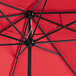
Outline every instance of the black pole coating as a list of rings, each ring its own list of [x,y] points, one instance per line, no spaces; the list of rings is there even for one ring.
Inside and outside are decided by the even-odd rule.
[[[28,76],[31,76],[31,71],[32,59],[32,47],[31,43],[29,43],[28,48]],[[32,25],[30,17],[28,20],[29,20],[28,29],[28,41],[30,42],[31,41],[32,33]]]

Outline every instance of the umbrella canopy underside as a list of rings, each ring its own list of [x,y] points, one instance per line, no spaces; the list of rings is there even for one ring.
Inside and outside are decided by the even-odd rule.
[[[30,32],[32,29],[32,38],[35,43],[31,43],[32,45],[32,54],[31,61],[32,59],[31,66],[32,71],[31,76],[70,76],[75,76],[76,74],[76,0],[51,0],[47,0],[47,3],[46,0],[40,0],[40,2],[38,6],[34,9],[33,9],[37,4],[39,1],[39,0],[0,0],[0,76],[27,76],[28,72],[27,67],[28,69],[28,49],[27,45],[30,43],[26,44],[28,40]],[[27,12],[29,9],[34,15],[34,17],[30,19],[32,24],[32,27],[31,29],[28,33],[28,28],[29,28],[28,24],[29,22],[29,18],[26,17],[28,16]],[[12,75],[12,74],[17,58],[18,57],[18,61],[16,66],[15,69],[14,75]],[[20,55],[18,54],[20,48],[20,52],[23,51]],[[45,8],[42,7],[44,6]],[[35,29],[36,27],[36,31]],[[25,34],[24,32],[25,30]],[[24,52],[23,50],[24,48]],[[19,57],[17,56],[19,55]]]

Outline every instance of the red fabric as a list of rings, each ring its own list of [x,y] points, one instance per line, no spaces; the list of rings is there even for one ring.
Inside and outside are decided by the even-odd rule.
[[[33,45],[32,52],[32,76],[75,76],[75,75],[70,68],[66,63],[62,57],[48,52],[38,48],[34,46]],[[18,53],[19,46],[0,46],[0,76],[11,76],[15,61],[17,53]],[[66,42],[54,43],[64,57],[74,70],[76,73],[76,41],[72,42]],[[47,11],[53,12],[54,11],[60,12],[58,11],[76,11],[76,0],[48,0],[44,10],[44,11],[48,12]],[[64,26],[76,20],[76,14],[53,14],[45,15],[47,14],[41,16],[45,18],[46,18],[55,22],[63,25]],[[0,0],[0,1],[11,5],[22,9],[25,10],[31,10],[33,7],[39,0]],[[16,69],[14,76],[27,76],[27,48],[26,50],[19,58]],[[63,40],[72,39],[76,39],[76,32],[73,32],[65,28],[63,28],[63,29],[49,36],[51,40]],[[57,29],[57,28],[61,28],[59,26],[54,24],[41,19],[39,23],[45,31],[47,33],[51,32]],[[0,10],[2,10],[3,11],[5,15],[11,15],[23,13],[24,12],[19,11],[3,5],[1,3],[0,6]],[[7,30],[3,32],[3,34],[11,36],[17,38],[21,39],[21,37],[17,31],[12,27]],[[23,33],[24,28],[26,25],[26,23],[27,19],[24,19],[22,20],[16,24],[14,25]],[[1,18],[0,21],[0,31],[10,25],[10,24],[5,18]],[[59,52],[53,47],[54,46],[50,43],[46,44],[37,44],[40,46],[50,50],[57,53]],[[10,39],[9,39],[5,37],[0,36],[0,44],[5,43],[15,43],[20,42]],[[39,27],[38,27],[35,34],[34,39],[36,39],[44,35],[42,31],[41,31]],[[41,4],[36,8],[35,12],[40,12],[42,8],[44,1],[45,0],[43,0]],[[18,16],[16,17],[10,17],[9,19],[13,22],[14,22],[24,16]],[[72,29],[76,30],[76,23],[73,24],[69,26],[68,27]],[[48,39],[46,38],[44,38],[39,41],[48,41]],[[33,20],[33,31],[34,29],[36,24]],[[27,36],[27,31],[25,36],[26,38]],[[24,47],[23,45],[22,50]],[[0,16],[2,16],[1,13]],[[35,19],[38,20],[38,18]]]

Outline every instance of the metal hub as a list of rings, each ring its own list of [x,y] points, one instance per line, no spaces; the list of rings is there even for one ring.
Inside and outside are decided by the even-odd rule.
[[[27,11],[25,14],[26,18],[31,18],[31,20],[34,16],[35,18],[35,13],[32,11]]]
[[[27,46],[34,46],[35,42],[35,41],[31,39],[29,41],[28,39],[23,43]]]

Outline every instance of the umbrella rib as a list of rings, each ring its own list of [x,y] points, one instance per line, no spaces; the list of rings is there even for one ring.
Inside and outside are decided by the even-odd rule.
[[[14,15],[5,15],[8,17],[20,16],[26,15],[24,14],[16,14]],[[4,16],[0,16],[0,18],[6,18]]]
[[[16,66],[18,61],[19,56],[24,52],[27,47],[26,47],[20,52],[19,52],[17,57],[16,58],[16,62],[14,68],[12,75],[13,76],[15,71]],[[21,46],[20,49],[21,51]]]
[[[76,74],[76,73],[69,63],[67,61],[60,51],[58,50],[57,50],[61,56],[70,68],[75,74]]]
[[[0,34],[0,35],[5,37],[11,39],[23,42],[25,42],[21,40],[13,37],[2,34]]]
[[[47,35],[47,38],[49,39],[49,41],[45,41],[45,42],[39,42],[39,43],[69,42],[69,41],[76,41],[76,39],[71,39],[71,40],[57,40],[57,41],[51,41],[51,40]],[[46,32],[43,29],[39,23],[38,25],[45,35],[46,35]],[[37,23],[36,19],[34,18],[34,20]],[[38,42],[37,43],[38,43]]]
[[[26,12],[26,11],[16,7],[12,6],[2,2],[0,2],[0,4],[7,6],[20,11],[25,12]]]
[[[14,75],[15,70],[18,60],[18,58],[16,58],[16,60],[13,71],[12,76]]]
[[[73,13],[71,14],[76,13],[76,11],[72,12],[71,11],[69,12],[43,12],[43,14],[70,14]],[[40,12],[35,12],[35,14],[40,14]]]
[[[60,56],[61,55],[50,50],[44,48],[37,45],[34,45],[37,47],[44,50],[49,52]]]
[[[24,33],[24,36],[28,25],[28,21],[27,21]]]
[[[43,17],[40,18],[46,21],[50,22],[59,26],[63,26],[62,25],[55,22],[47,19]],[[65,28],[74,32],[76,32],[76,30],[70,29],[72,28],[65,27]],[[40,16],[36,15],[34,16],[38,17]]]
[[[60,53],[58,54],[56,53],[46,49],[39,46],[35,45],[37,47],[47,51],[57,55],[61,56],[67,64],[75,74],[76,74],[76,73],[67,61],[64,57],[59,50],[56,50]]]
[[[16,61],[14,67],[12,74],[12,76],[13,76],[15,71],[18,60],[19,57],[16,57]],[[18,54],[19,54],[22,46],[21,44],[19,50]]]
[[[38,25],[44,34],[46,35],[46,33],[40,25],[39,23]],[[57,50],[59,49],[53,44],[55,43],[52,43],[53,47]],[[51,39],[47,36],[46,36],[50,42],[51,42]],[[37,22],[35,18],[34,17],[34,21]]]
[[[71,69],[76,74],[76,72],[73,69],[70,64],[67,61],[64,57],[59,50],[57,50],[59,53],[60,56],[62,56],[63,59],[64,59],[64,60]],[[40,47],[40,46],[35,45],[37,47],[50,52],[50,51],[44,48]],[[55,52],[52,52],[52,53],[57,54]],[[57,55],[58,55],[58,54]]]
[[[32,39],[34,35],[37,28],[39,22],[42,15],[42,13],[45,7],[47,0],[45,0],[44,4],[39,17],[38,20],[38,21],[34,30],[32,37]]]
[[[0,44],[0,46],[6,46],[17,45],[23,45],[25,43],[12,43],[10,44]]]
[[[71,66],[69,64],[64,57],[60,52],[55,45],[51,40],[48,36],[47,37],[50,41],[51,42],[52,42],[52,44],[59,53],[60,57],[61,55],[65,61],[73,71],[75,73]],[[46,35],[45,31],[44,31],[40,25],[38,24],[41,29],[44,33]],[[38,47],[40,48],[48,51],[47,49],[37,46]],[[34,20],[36,21],[35,18]],[[67,41],[67,40],[66,39],[66,41]]]
[[[41,39],[54,33],[57,32],[62,29],[65,28],[65,27],[70,25],[76,22],[76,21],[74,21],[70,23],[65,26],[63,26],[60,28],[56,30],[45,35],[40,37],[41,38],[39,38],[34,41],[37,41]]]
[[[67,29],[71,31],[76,32],[76,30],[70,29],[72,28],[64,27]],[[61,14],[59,14],[61,23],[63,25],[62,17]]]
[[[76,41],[76,39],[72,39],[70,40],[63,40],[51,41],[46,41],[40,42],[36,42],[37,44],[48,43],[56,43],[65,42],[69,42]]]
[[[33,11],[36,9],[41,2],[43,0],[40,0],[34,7],[32,10]]]
[[[53,45],[59,53],[60,56],[62,56],[63,59],[64,59],[64,60],[71,69],[76,74],[76,72],[73,70],[73,68],[70,66],[70,64],[67,62],[67,60],[64,58],[64,56],[61,54],[61,52],[56,48],[56,46],[53,44]],[[36,45],[35,45],[37,47],[47,51],[50,51],[46,49]],[[45,36],[49,36],[46,33]],[[62,27],[61,29],[64,28],[65,26]],[[66,25],[67,26],[70,24]],[[71,24],[71,23],[70,23]],[[39,39],[40,40],[40,39]],[[36,40],[37,41],[37,40]]]
[[[11,24],[10,26],[8,26],[2,30],[0,32],[1,34],[3,32],[12,26]],[[26,17],[23,17],[21,18],[12,24],[15,24],[19,22],[20,21]]]
[[[17,58],[18,57],[24,52],[27,47],[27,46],[18,54]]]
[[[15,64],[12,74],[12,76],[14,75],[15,70],[18,60],[19,56],[16,58],[16,60]],[[28,22],[28,20],[24,31],[24,36],[27,28]],[[22,46],[21,44],[19,49],[18,56],[20,53],[20,51]],[[22,40],[24,39],[23,37]]]
[[[26,39],[25,37],[16,27],[8,18],[9,17],[5,17],[7,16],[0,10],[1,13],[7,20],[17,31],[22,37]]]

